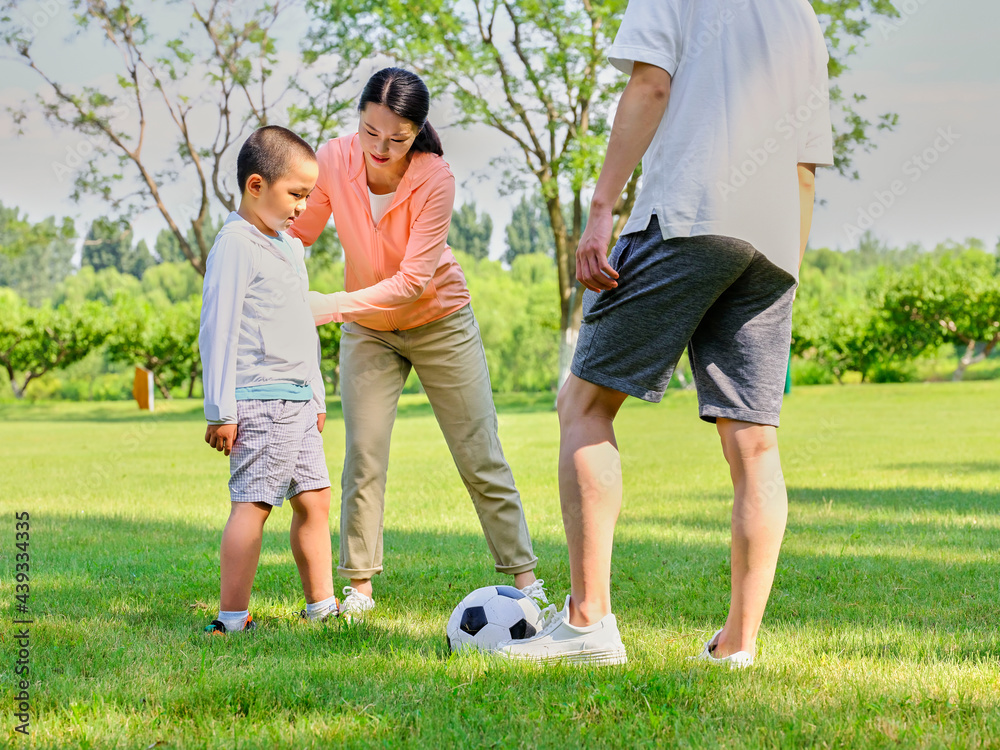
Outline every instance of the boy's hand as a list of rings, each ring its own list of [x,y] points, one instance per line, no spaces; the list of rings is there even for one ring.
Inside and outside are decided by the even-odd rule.
[[[325,425],[326,417],[326,413],[319,413],[317,419],[317,428],[320,433],[322,433]]]
[[[235,443],[237,432],[237,424],[209,424],[206,431],[205,440],[211,447],[229,456]]]

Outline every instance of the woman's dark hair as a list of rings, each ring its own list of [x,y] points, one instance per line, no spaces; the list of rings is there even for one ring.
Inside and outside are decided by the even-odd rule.
[[[359,112],[363,111],[367,104],[373,103],[385,106],[398,116],[411,121],[416,125],[419,131],[411,147],[411,151],[427,152],[443,156],[443,149],[439,136],[427,120],[430,104],[430,95],[427,87],[420,77],[413,73],[399,68],[389,67],[376,72],[368,81],[362,93],[358,107]]]

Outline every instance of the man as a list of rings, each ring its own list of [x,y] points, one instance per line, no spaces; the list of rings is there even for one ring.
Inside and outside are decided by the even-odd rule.
[[[786,523],[787,503],[776,438],[791,334],[791,307],[812,216],[815,166],[833,164],[827,71],[828,55],[821,29],[808,0],[631,0],[609,55],[611,63],[631,76],[620,101],[585,232],[577,250],[577,278],[585,286],[584,317],[571,374],[558,398],[561,435],[559,472],[562,510],[569,549],[572,586],[564,611],[553,615],[538,637],[503,647],[508,658],[593,664],[624,664],[626,655],[611,608],[610,577],[614,526],[621,507],[621,467],[612,421],[627,395],[658,403],[686,346],[697,387],[701,419],[716,424],[734,485],[730,616],[697,658],[735,668],[751,665]],[[609,259],[606,255],[612,232],[612,208],[641,157],[644,179],[632,213]]]

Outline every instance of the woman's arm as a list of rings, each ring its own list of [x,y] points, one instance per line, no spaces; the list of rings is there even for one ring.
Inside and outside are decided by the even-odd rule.
[[[413,302],[421,296],[435,273],[446,246],[455,196],[454,178],[448,173],[448,178],[435,187],[410,228],[404,256],[398,271],[391,277],[367,288],[351,292],[337,292],[329,294],[310,292],[310,302],[317,324],[334,321],[345,322],[374,313],[389,311]]]

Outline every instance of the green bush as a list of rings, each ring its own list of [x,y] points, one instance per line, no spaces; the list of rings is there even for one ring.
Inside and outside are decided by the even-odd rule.
[[[791,370],[793,386],[823,385],[835,383],[835,377],[828,367],[812,359],[793,358],[791,365]]]

